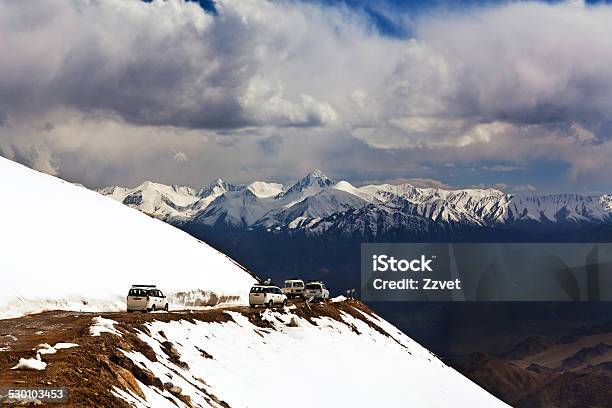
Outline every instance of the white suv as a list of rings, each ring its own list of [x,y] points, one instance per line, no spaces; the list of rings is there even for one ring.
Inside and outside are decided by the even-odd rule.
[[[304,299],[308,299],[312,298],[314,300],[324,300],[329,299],[330,295],[329,291],[322,282],[318,281],[312,281],[314,282],[309,282],[305,285],[304,294]]]
[[[149,311],[162,310],[168,311],[169,305],[167,298],[155,285],[133,285],[128,292],[127,301],[127,312],[140,311],[145,312]]]
[[[299,279],[291,279],[289,280],[285,280],[284,285],[282,291],[288,298],[297,297],[302,297],[303,295],[305,285],[303,280]]]
[[[275,305],[287,306],[287,296],[281,292],[280,288],[273,286],[258,285],[254,285],[251,289],[249,296],[249,303],[252,308],[258,305],[263,305],[268,307],[272,307]]]

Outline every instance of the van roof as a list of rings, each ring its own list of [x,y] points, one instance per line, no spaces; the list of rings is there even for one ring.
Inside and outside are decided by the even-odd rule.
[[[149,285],[134,284],[133,283],[132,288],[155,288],[156,286],[157,285],[147,284]]]
[[[285,282],[293,282],[297,281],[302,282],[304,281],[301,279],[294,278],[296,279],[291,278],[293,279],[286,279]]]

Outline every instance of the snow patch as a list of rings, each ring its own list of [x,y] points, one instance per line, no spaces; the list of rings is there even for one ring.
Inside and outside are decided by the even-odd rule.
[[[57,343],[56,345],[52,346],[46,343],[45,343],[38,345],[37,349],[34,349],[38,352],[36,353],[42,355],[49,354],[53,354],[57,353],[58,350],[67,349],[75,347],[78,347],[78,344],[72,343]]]
[[[36,358],[20,358],[19,363],[10,369],[13,370],[18,370],[22,369],[29,370],[35,370],[40,371],[45,369],[48,364],[41,360],[40,354],[36,354]]]
[[[53,346],[56,350],[67,349],[76,347],[80,346],[78,344],[65,342],[60,342],[62,343],[58,343],[54,346]]]
[[[93,324],[90,327],[90,332],[91,336],[99,336],[103,333],[110,333],[122,337],[122,335],[114,326],[117,322],[113,320],[104,318],[99,316],[93,318],[92,321]]]
[[[35,349],[39,355],[51,354],[55,354],[57,351],[55,348],[46,343],[38,345],[38,349]]]

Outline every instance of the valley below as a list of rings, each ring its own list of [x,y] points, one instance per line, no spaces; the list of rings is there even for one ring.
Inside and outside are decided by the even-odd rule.
[[[494,355],[478,352],[470,355],[460,362],[453,365],[466,376],[514,407],[609,407],[612,400],[612,392],[608,386],[612,381],[612,323],[606,323],[601,325],[585,326],[569,331],[564,335],[556,339],[534,336],[525,338],[505,353]]]

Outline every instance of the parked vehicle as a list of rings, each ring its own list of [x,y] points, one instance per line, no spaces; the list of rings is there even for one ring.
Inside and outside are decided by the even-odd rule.
[[[289,298],[302,297],[303,295],[305,285],[303,280],[299,279],[290,279],[284,281],[284,286],[281,291]]]
[[[127,300],[127,312],[139,311],[146,312],[158,310],[164,310],[168,311],[169,305],[167,297],[154,285],[132,285],[128,293]]]
[[[310,281],[306,283],[304,291],[304,298],[306,299],[321,300],[325,300],[329,299],[330,295],[329,291],[322,282],[318,281]]]
[[[251,289],[249,296],[249,303],[251,307],[259,306],[263,306],[272,307],[275,305],[287,306],[287,296],[283,294],[280,288],[276,286],[258,285],[254,285]]]

